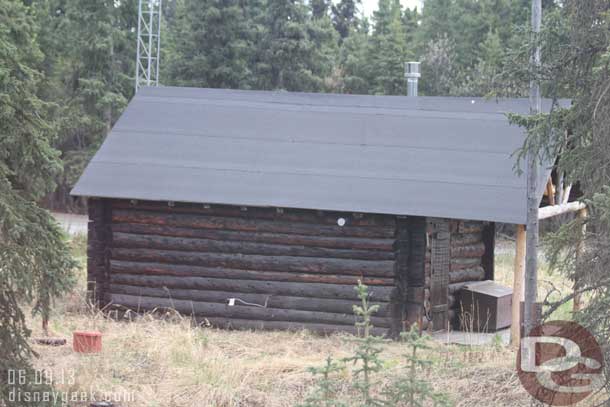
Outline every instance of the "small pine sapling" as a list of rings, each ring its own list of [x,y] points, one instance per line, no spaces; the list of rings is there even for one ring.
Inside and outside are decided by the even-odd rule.
[[[360,394],[362,398],[363,407],[383,406],[383,401],[374,397],[373,392],[376,382],[373,376],[382,371],[384,367],[383,362],[378,355],[383,351],[382,344],[386,342],[383,338],[372,335],[371,331],[373,327],[371,321],[371,316],[380,309],[378,305],[370,305],[369,300],[368,287],[358,280],[358,285],[355,289],[362,304],[353,307],[354,313],[362,319],[355,323],[356,326],[362,334],[362,336],[354,339],[357,347],[353,356],[343,359],[346,363],[353,363],[356,367],[353,373],[354,377],[353,386]]]
[[[421,372],[432,367],[433,362],[421,356],[421,350],[431,349],[428,344],[430,337],[425,334],[420,334],[418,327],[415,323],[408,332],[401,332],[401,341],[406,344],[408,352],[404,354],[405,362],[403,369],[404,373],[397,378],[394,382],[385,389],[384,394],[387,398],[386,405],[393,406],[424,407],[424,405],[445,406],[450,406],[449,398],[444,394],[434,390],[427,381],[418,377]]]
[[[300,407],[347,407],[347,404],[337,400],[335,398],[340,386],[340,381],[334,378],[334,376],[344,370],[344,366],[340,363],[335,361],[328,355],[325,365],[319,368],[312,367],[307,370],[315,377],[318,378],[316,382],[316,386]]]

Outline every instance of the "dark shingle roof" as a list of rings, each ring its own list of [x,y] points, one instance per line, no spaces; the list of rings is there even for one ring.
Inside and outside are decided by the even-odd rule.
[[[487,101],[479,98],[368,96],[159,87],[142,89],[131,102],[71,193],[82,196],[279,207],[427,216],[522,223],[526,220],[526,174],[516,176],[512,154],[523,144],[524,130],[508,124],[505,112],[527,113],[528,100]],[[550,170],[544,168],[540,171],[541,189]]]

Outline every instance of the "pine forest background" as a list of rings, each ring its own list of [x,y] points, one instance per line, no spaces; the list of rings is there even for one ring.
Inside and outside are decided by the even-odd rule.
[[[363,18],[358,0],[165,0],[163,0],[161,84],[182,86],[395,95],[405,94],[404,61],[422,60],[421,95],[483,96],[491,94],[527,96],[527,83],[497,86],[498,73],[505,71],[508,51],[526,42],[530,0],[426,0],[423,10],[403,8],[398,0],[379,0],[377,9],[370,18]],[[48,115],[56,135],[52,146],[61,152],[62,171],[56,174],[57,189],[45,197],[44,206],[58,210],[80,210],[83,204],[69,197],[69,191],[133,94],[137,16],[137,0],[24,0],[22,24],[27,25],[37,57],[35,67],[40,72],[36,93],[40,100],[51,103],[52,114]],[[2,7],[15,0],[0,0]],[[545,9],[555,6],[548,0]]]

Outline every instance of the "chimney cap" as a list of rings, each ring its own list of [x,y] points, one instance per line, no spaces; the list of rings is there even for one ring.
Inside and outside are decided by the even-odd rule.
[[[421,77],[420,68],[420,62],[412,61],[408,62],[405,62],[405,77],[408,78],[419,78]]]

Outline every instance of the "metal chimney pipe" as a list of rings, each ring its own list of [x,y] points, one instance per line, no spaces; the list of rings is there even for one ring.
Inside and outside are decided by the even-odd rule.
[[[420,62],[405,62],[405,73],[404,75],[407,80],[407,96],[412,97],[418,97],[418,80],[421,76],[420,71]]]

